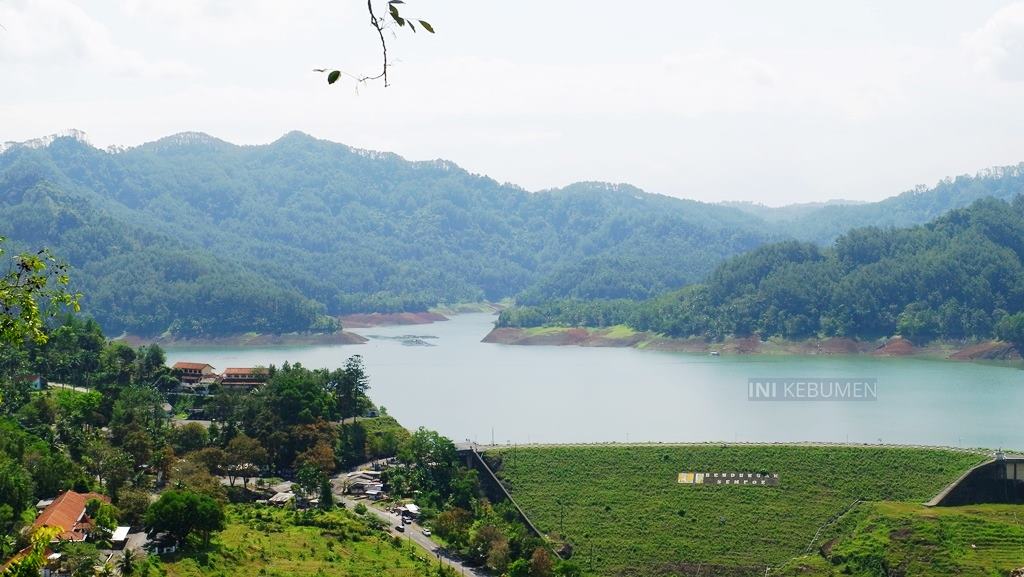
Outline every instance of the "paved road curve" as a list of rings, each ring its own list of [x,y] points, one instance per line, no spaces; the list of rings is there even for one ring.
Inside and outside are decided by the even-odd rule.
[[[368,513],[376,516],[386,523],[391,534],[413,542],[425,550],[436,560],[440,559],[444,564],[455,570],[457,574],[476,577],[490,577],[489,574],[476,568],[466,566],[455,559],[448,557],[435,542],[422,534],[422,527],[417,524],[407,524],[405,532],[397,532],[394,527],[402,523],[400,516],[388,512],[380,509],[365,500],[360,501],[347,496],[336,496],[337,499],[344,504],[350,511],[354,509],[357,503],[362,502],[367,507]]]

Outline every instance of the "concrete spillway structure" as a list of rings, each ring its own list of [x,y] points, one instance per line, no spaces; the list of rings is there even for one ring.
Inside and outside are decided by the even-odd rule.
[[[995,457],[972,468],[928,502],[925,506],[953,506],[992,503],[1024,504],[1024,456],[1016,455],[1010,457],[998,451]]]

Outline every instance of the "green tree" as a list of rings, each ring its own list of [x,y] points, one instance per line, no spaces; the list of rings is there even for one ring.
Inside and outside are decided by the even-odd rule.
[[[0,506],[9,506],[11,511],[11,522],[20,517],[23,511],[30,505],[34,492],[34,483],[30,474],[22,465],[2,452],[0,452]],[[9,527],[0,527],[0,532],[7,532],[13,528]]]
[[[229,442],[225,451],[226,460],[225,469],[232,487],[236,478],[242,478],[245,488],[249,479],[259,475],[260,471],[269,463],[269,456],[267,451],[258,441],[241,433]]]
[[[355,355],[347,359],[343,368],[329,373],[326,387],[333,393],[338,417],[342,419],[357,417],[364,412],[368,404],[367,392],[369,388],[369,381],[361,355]]]
[[[517,559],[508,564],[507,575],[509,577],[529,577],[530,573],[530,566],[528,561],[524,559]]]
[[[98,499],[90,499],[86,504],[86,513],[92,521],[97,531],[97,536],[100,540],[105,541],[110,537],[117,526],[120,513],[117,508],[110,504]]]
[[[334,509],[334,497],[330,479],[325,476],[320,479],[320,487],[318,507],[322,510],[327,511]]]
[[[103,482],[111,496],[116,499],[118,491],[124,486],[134,473],[134,468],[131,456],[123,450],[113,447],[104,439],[96,438],[91,441],[86,448],[84,459],[87,469]]]
[[[457,548],[459,548],[468,543],[469,537],[468,533],[472,522],[472,514],[468,511],[458,507],[444,511],[436,516],[434,523],[434,529],[437,534]]]
[[[34,531],[30,538],[30,543],[26,555],[11,563],[3,573],[3,577],[38,577],[46,561],[47,552],[51,542],[61,531],[56,528],[43,526]]]
[[[99,552],[97,547],[94,543],[76,542],[64,544],[62,547],[61,556],[64,567],[70,573],[71,577],[94,577],[94,571],[99,559]]]
[[[151,530],[169,532],[182,546],[186,543],[189,536],[196,533],[202,536],[204,544],[208,544],[212,533],[224,529],[226,520],[224,510],[220,503],[206,495],[186,490],[170,490],[163,493],[160,498],[149,507],[145,516],[145,526]]]
[[[559,561],[555,568],[555,574],[559,577],[583,577],[583,570],[579,565],[572,561]]]
[[[170,441],[176,454],[181,455],[204,448],[209,442],[208,429],[202,425],[194,422],[174,428],[170,436]]]
[[[996,325],[996,334],[999,339],[1013,344],[1020,351],[1024,350],[1024,312],[1004,316]]]
[[[134,551],[130,549],[125,549],[121,557],[117,563],[117,567],[121,575],[125,577],[130,577],[135,573],[136,567],[136,555]]]
[[[120,519],[124,524],[132,526],[140,526],[144,520],[145,513],[150,503],[149,493],[141,489],[125,489],[120,491],[118,496],[117,507],[120,513]]]
[[[327,477],[320,469],[312,465],[308,464],[301,467],[296,474],[296,479],[297,483],[293,486],[298,488],[300,495],[306,498],[316,494],[321,488],[324,481]]]
[[[44,321],[47,316],[53,316],[63,309],[79,310],[79,294],[67,292],[70,282],[66,264],[59,262],[46,248],[34,253],[21,253],[10,259],[9,268],[0,278],[0,343],[21,346],[28,339],[43,344],[49,338],[44,330]],[[5,250],[2,244],[6,239],[0,236],[0,259],[4,258]]]

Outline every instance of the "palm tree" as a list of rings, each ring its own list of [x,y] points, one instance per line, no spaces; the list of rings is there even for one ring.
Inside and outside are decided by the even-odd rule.
[[[115,568],[108,562],[97,568],[96,567],[95,576],[98,577],[116,577]]]
[[[131,576],[135,572],[136,556],[135,551],[126,548],[118,562],[118,568],[122,576],[127,577]]]

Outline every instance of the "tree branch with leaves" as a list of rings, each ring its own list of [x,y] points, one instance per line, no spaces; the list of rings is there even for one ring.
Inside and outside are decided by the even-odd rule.
[[[367,8],[371,25],[377,33],[379,38],[382,52],[382,69],[377,75],[354,75],[338,69],[317,68],[313,71],[326,74],[328,84],[334,84],[344,76],[351,78],[358,83],[364,83],[376,80],[383,80],[384,86],[389,87],[388,70],[390,66],[385,31],[390,29],[392,24],[396,24],[402,28],[408,27],[413,33],[417,32],[417,24],[424,30],[432,34],[435,32],[433,26],[425,20],[405,17],[400,14],[399,6],[406,3],[402,0],[388,0],[386,15],[378,16],[374,9],[373,0],[367,0]]]
[[[0,343],[19,345],[30,339],[40,344],[47,342],[47,336],[44,330],[45,319],[67,309],[78,312],[80,295],[69,291],[68,266],[54,257],[46,248],[33,253],[21,253],[11,258],[7,271],[0,276]],[[0,245],[0,260],[5,255],[4,249]],[[4,241],[4,237],[0,237],[0,244]]]

